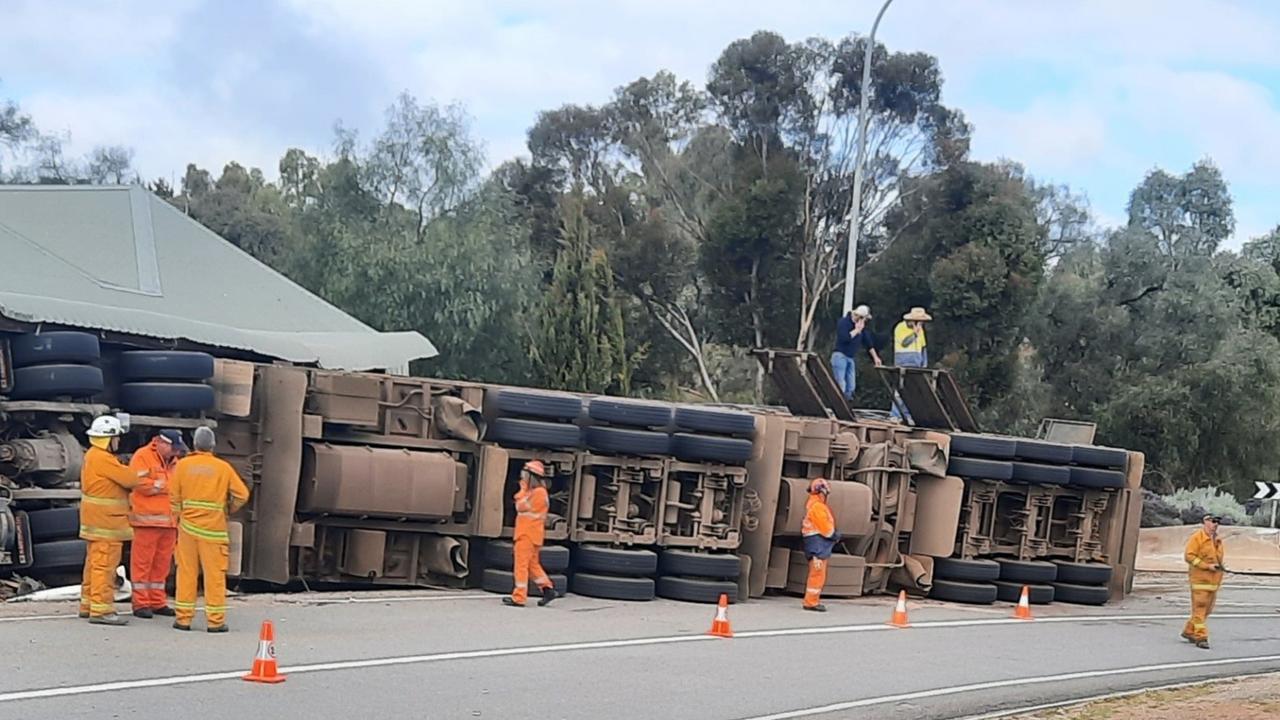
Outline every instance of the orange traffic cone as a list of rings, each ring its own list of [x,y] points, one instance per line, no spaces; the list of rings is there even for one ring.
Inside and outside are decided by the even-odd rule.
[[[1015,610],[1013,617],[1017,619],[1028,620],[1033,620],[1029,602],[1029,586],[1023,586],[1020,598]]]
[[[286,677],[278,673],[277,661],[275,656],[273,623],[269,620],[264,620],[261,627],[258,650],[253,662],[251,672],[243,676],[242,680],[265,683],[279,683],[285,681]]]
[[[898,628],[905,628],[909,627],[906,604],[906,594],[904,589],[899,595],[896,606],[889,625]]]
[[[728,616],[728,599],[727,594],[722,593],[720,596],[716,613],[712,626],[708,634],[712,636],[724,638],[732,638],[733,634]]]

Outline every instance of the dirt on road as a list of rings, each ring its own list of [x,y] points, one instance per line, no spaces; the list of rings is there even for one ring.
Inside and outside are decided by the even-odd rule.
[[[1280,675],[1273,674],[1237,680],[1162,691],[1147,692],[1126,697],[1018,716],[1011,720],[1207,720],[1273,720],[1280,717]]]

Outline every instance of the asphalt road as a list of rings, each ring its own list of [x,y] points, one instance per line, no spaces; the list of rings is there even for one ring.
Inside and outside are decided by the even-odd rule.
[[[569,596],[546,608],[506,609],[494,595],[464,593],[256,596],[233,599],[229,618],[234,630],[226,635],[175,632],[164,619],[134,621],[127,628],[102,628],[76,620],[71,604],[0,606],[0,718],[184,717],[197,712],[221,717],[394,718],[680,718],[762,720],[766,718],[957,718],[1140,687],[1280,670],[1280,586],[1236,585],[1224,589],[1211,627],[1214,649],[1202,651],[1178,638],[1186,607],[1181,580],[1172,577],[1166,587],[1149,584],[1119,607],[1089,608],[1061,604],[1038,609],[1036,622],[1010,621],[1008,605],[975,608],[912,601],[909,630],[889,629],[890,597],[831,602],[827,615],[800,612],[796,598],[769,598],[730,608],[734,639],[707,638],[713,608],[672,602],[619,603]],[[257,646],[258,624],[266,617],[277,623],[276,650],[287,682],[272,686],[242,682]]]

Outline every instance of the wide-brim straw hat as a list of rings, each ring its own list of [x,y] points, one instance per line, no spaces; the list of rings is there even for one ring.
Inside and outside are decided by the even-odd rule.
[[[923,307],[913,307],[910,312],[903,316],[903,320],[908,321],[931,321],[932,317],[927,313]]]

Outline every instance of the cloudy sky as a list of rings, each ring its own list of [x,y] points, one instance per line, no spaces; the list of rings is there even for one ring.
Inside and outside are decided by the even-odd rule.
[[[100,144],[131,145],[143,176],[178,178],[188,161],[216,170],[232,159],[273,172],[280,154],[292,145],[323,153],[330,147],[335,122],[371,133],[397,92],[466,104],[493,164],[524,151],[524,134],[538,111],[567,103],[604,103],[615,87],[664,67],[699,83],[723,46],[758,29],[773,29],[792,41],[816,34],[832,38],[868,30],[881,0],[524,0],[196,0],[75,2],[6,0],[0,19],[0,98],[16,99],[43,130],[69,133],[76,153]],[[1280,223],[1280,14],[1280,3],[1258,0],[894,0],[878,35],[892,50],[925,51],[939,57],[945,77],[944,101],[963,110],[976,128],[974,154],[979,159],[1012,158],[1035,174],[1085,192],[1103,223],[1119,223],[1131,188],[1154,166],[1181,173],[1199,158],[1211,157],[1220,165],[1237,200],[1237,244]]]

